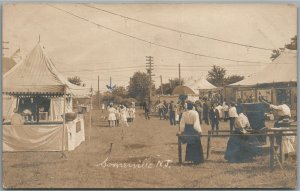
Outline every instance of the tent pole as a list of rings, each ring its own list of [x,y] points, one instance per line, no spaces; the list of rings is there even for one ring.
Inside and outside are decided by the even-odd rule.
[[[66,157],[64,153],[64,151],[65,147],[64,149],[65,144],[64,146],[65,138],[65,120],[66,104],[66,86],[64,86],[64,93],[63,97],[64,99],[63,114],[63,123],[62,138],[62,157]]]
[[[92,119],[92,97],[91,95],[90,102],[90,109],[89,124],[89,143],[90,145],[91,133]]]
[[[17,96],[16,105],[15,109],[16,108],[18,111],[19,107],[19,96]]]

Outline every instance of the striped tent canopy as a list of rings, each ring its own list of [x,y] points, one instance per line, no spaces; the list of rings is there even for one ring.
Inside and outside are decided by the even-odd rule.
[[[65,91],[69,95],[76,97],[88,97],[91,93],[91,89],[75,85],[69,82],[64,76],[60,74],[51,60],[44,51],[41,44],[39,42],[35,47],[29,54],[26,59],[16,65],[3,76],[3,87],[2,91],[4,94],[21,96],[32,95],[59,96],[63,95]]]

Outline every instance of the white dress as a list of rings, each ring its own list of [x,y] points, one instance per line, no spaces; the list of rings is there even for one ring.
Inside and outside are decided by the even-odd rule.
[[[130,118],[134,119],[135,117],[135,108],[129,108],[128,112],[129,116],[129,118]]]
[[[122,109],[120,109],[120,120],[124,122],[127,122],[127,118],[128,114],[127,110],[125,107]]]
[[[108,109],[109,113],[108,120],[116,120],[116,109],[113,107],[111,107]]]

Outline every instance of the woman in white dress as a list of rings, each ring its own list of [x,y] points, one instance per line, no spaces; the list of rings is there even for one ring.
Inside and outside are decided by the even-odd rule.
[[[115,127],[116,115],[116,109],[114,108],[112,104],[111,104],[109,108],[108,107],[109,116],[108,114],[109,127]]]
[[[131,120],[128,122],[133,122],[133,120],[135,117],[135,109],[132,105],[128,110],[128,118]]]
[[[127,127],[129,126],[127,122],[128,112],[126,107],[122,105],[120,107],[120,124],[122,128],[124,125]]]

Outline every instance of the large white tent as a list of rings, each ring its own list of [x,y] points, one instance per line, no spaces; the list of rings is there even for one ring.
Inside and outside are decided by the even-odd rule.
[[[287,82],[297,82],[297,51],[287,50],[283,52],[281,52],[281,53],[276,59],[260,71],[241,81],[230,85],[231,86],[250,86],[260,84],[274,83]]]
[[[63,76],[58,72],[51,60],[44,51],[41,44],[39,42],[24,60],[16,65],[3,76],[3,88],[2,92],[5,96],[4,102],[8,101],[13,105],[9,107],[11,111],[19,102],[7,98],[7,96],[11,96],[10,98],[19,100],[22,98],[34,98],[38,99],[43,98],[50,99],[49,120],[46,124],[32,123],[23,125],[3,124],[3,151],[49,151],[72,150],[85,140],[84,126],[83,119],[78,118],[65,124],[65,119],[60,116],[65,113],[72,110],[71,103],[71,97],[88,97],[91,93],[90,88],[85,88],[72,84]],[[53,121],[58,118],[62,122],[58,123]],[[67,133],[64,133],[66,129]]]
[[[14,94],[19,92],[20,93],[28,93],[26,94],[35,93],[40,93],[44,94],[51,93],[55,93],[60,94],[64,92],[64,88],[66,87],[66,93],[75,96],[88,96],[90,93],[90,89],[77,86],[71,83],[62,75],[58,72],[55,66],[47,55],[44,51],[40,43],[38,43],[35,48],[31,51],[25,60],[21,62],[16,65],[3,76],[3,93],[10,93]]]
[[[190,88],[195,92],[196,92],[203,90],[209,90],[216,89],[217,87],[213,85],[209,82],[206,80],[204,76],[200,76],[202,77],[196,78],[190,77],[186,79],[185,78],[184,85]]]
[[[62,109],[62,105],[57,103],[63,103],[62,100],[64,98],[58,96],[64,94],[64,88],[66,88],[65,92],[71,96],[78,97],[89,97],[91,93],[90,88],[85,88],[75,85],[71,83],[62,75],[58,72],[55,66],[47,55],[44,51],[41,44],[39,42],[34,49],[30,52],[26,59],[20,62],[7,72],[3,75],[3,87],[2,91],[5,95],[3,101],[3,118],[6,119],[12,114],[13,110],[16,106],[16,99],[7,95],[34,95],[38,94],[47,95],[57,95],[51,101],[51,107],[52,109],[49,117],[53,119],[61,115]],[[67,111],[72,109],[71,103],[73,102],[68,102],[67,107]],[[54,112],[60,110],[61,112]]]

